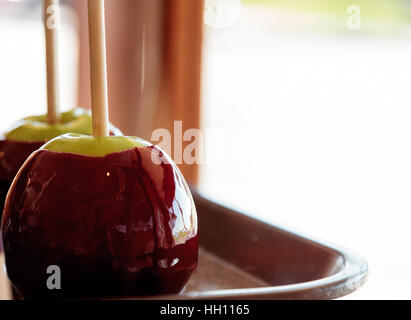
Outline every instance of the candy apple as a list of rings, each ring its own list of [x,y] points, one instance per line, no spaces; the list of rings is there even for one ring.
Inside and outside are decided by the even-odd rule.
[[[161,149],[139,138],[127,137],[93,137],[74,134],[67,134],[52,140],[30,156],[21,169],[13,182],[7,197],[4,212],[2,230],[8,275],[16,290],[25,298],[53,298],[110,297],[180,292],[197,266],[198,243],[196,210],[188,186],[176,165]],[[50,276],[47,271],[50,266],[58,267],[61,277],[61,289],[50,290],[46,284]]]
[[[92,126],[91,113],[81,108],[77,108],[70,111],[62,113],[60,123],[52,125],[47,123],[45,115],[28,117],[18,122],[2,137],[0,137],[0,221],[3,208],[3,204],[11,183],[20,167],[31,153],[40,148],[45,142],[65,133],[91,134]],[[111,135],[121,135],[120,131],[111,125]]]

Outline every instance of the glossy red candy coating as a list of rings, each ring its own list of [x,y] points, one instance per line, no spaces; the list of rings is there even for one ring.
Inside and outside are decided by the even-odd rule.
[[[10,186],[15,176],[20,168],[26,160],[32,153],[40,148],[45,142],[25,142],[6,140],[0,140],[0,222],[1,220],[1,215],[3,211],[4,201]]]
[[[179,292],[186,283],[197,265],[198,245],[196,210],[186,182],[175,164],[170,160],[156,165],[150,157],[168,159],[157,147],[144,147],[113,154],[103,157],[94,157],[40,150],[33,154],[24,165],[12,185],[5,206],[2,228],[8,275],[17,291],[25,298],[114,297],[128,295],[153,294]],[[62,290],[48,290],[46,286],[48,275],[45,270],[51,265],[58,265],[61,270]]]

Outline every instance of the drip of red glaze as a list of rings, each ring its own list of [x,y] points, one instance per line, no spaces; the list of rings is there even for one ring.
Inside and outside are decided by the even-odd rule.
[[[148,160],[156,147],[129,150],[101,158],[59,153],[42,150],[32,155],[14,181],[6,205],[2,229],[9,277],[23,297],[89,297],[168,293],[180,291],[197,265],[198,240],[195,208],[188,190],[177,188],[175,183],[167,182],[167,177],[176,176],[185,181],[173,162],[151,165]],[[48,265],[59,265],[62,272],[62,291],[48,291],[45,285],[47,278],[46,270]],[[184,213],[191,217],[192,226],[176,223],[183,213],[174,211],[176,199],[185,199],[185,207],[192,211]],[[161,175],[163,184],[159,188],[158,179]]]

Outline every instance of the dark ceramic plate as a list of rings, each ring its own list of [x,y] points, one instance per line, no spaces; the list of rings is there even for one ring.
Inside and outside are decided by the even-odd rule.
[[[367,261],[361,256],[349,250],[312,240],[305,237],[262,222],[214,203],[203,197],[198,192],[193,192],[199,218],[200,246],[199,265],[182,294],[173,296],[155,297],[169,299],[334,299],[348,294],[360,288],[366,280],[368,271]]]

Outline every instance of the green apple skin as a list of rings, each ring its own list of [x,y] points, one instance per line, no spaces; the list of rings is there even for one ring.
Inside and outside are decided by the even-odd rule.
[[[131,149],[152,146],[150,143],[140,138],[134,137],[121,136],[93,137],[88,135],[74,134],[70,133],[58,137],[43,145],[41,149],[57,152],[67,153],[95,157],[103,157],[110,154],[126,151]]]
[[[68,133],[75,133],[87,135],[92,134],[92,120],[90,111],[80,108],[75,108],[75,109],[62,113],[60,118],[60,122],[56,124],[51,124],[47,123],[45,115],[35,116],[28,117],[16,123],[5,135],[6,140],[30,142],[48,141],[58,136]],[[115,127],[111,126],[110,129],[113,134],[117,135],[121,134]]]
[[[139,138],[127,137],[107,137],[95,138],[88,136],[69,134],[52,140],[31,155],[22,167],[14,180],[7,197],[4,212],[2,229],[7,271],[10,279],[22,298],[49,299],[114,297],[177,293],[182,290],[197,265],[198,253],[198,233],[196,209],[188,186],[177,166],[161,149]],[[60,266],[62,285],[61,290],[48,290],[45,284],[49,275],[45,272],[50,265]]]

